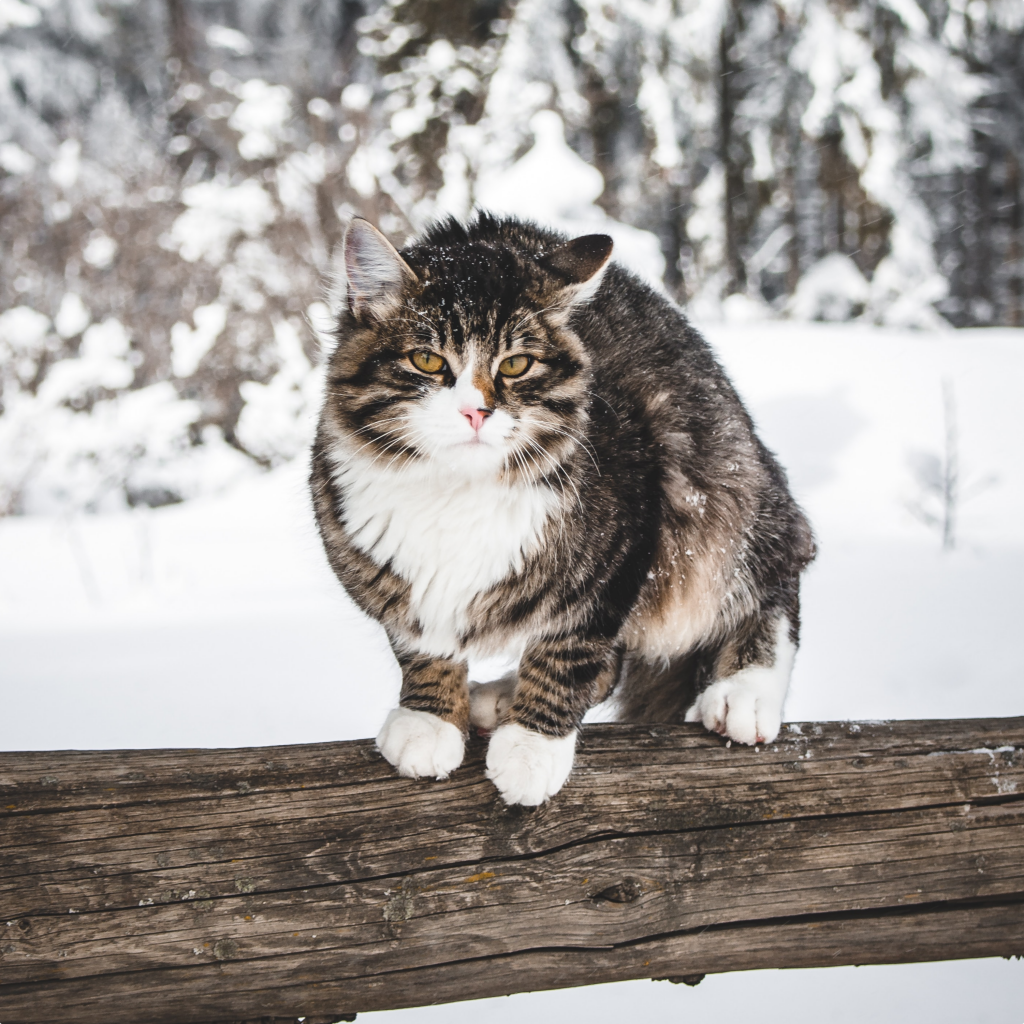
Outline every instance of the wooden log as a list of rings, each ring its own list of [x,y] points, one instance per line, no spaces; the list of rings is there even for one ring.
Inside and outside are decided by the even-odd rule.
[[[635,978],[693,979],[706,973],[757,968],[907,962],[1024,953],[1024,723],[1023,719],[788,725],[777,742],[755,749],[732,746],[694,726],[595,726],[585,730],[576,768],[564,791],[537,810],[504,806],[483,774],[483,743],[472,742],[466,764],[445,782],[400,780],[367,741],[255,749],[0,753],[0,1019],[5,1024],[194,1024],[274,1018],[327,1022],[353,1013]]]

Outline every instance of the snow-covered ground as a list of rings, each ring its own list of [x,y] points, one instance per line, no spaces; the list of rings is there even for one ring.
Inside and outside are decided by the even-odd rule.
[[[769,446],[779,454],[816,529],[821,551],[804,587],[804,632],[786,717],[790,720],[1024,715],[1024,650],[1018,638],[1024,603],[1024,420],[1019,395],[1024,379],[1024,331],[996,330],[935,333],[769,322],[707,328]],[[88,517],[0,519],[0,749],[258,745],[372,736],[397,695],[399,675],[378,626],[364,618],[340,591],[324,562],[308,509],[303,466],[296,462],[224,493],[165,508]],[[695,990],[641,982],[391,1014],[417,1021],[556,1019],[585,1013],[589,1021],[664,1020],[721,1012],[723,1005],[768,1022],[790,1020],[794,1012],[822,1021],[1021,1024],[1024,1019],[1024,962],[970,961],[951,964],[746,974],[709,978]],[[942,551],[940,534],[910,508],[929,505],[929,468],[945,453],[944,382],[955,406],[962,491],[955,551]]]

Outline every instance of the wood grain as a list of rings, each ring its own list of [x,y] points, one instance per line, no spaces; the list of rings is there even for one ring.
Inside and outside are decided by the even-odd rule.
[[[368,741],[240,750],[169,750],[0,754],[0,1020],[7,1024],[75,1021],[81,1024],[193,1024],[302,1016],[324,1021],[357,1012],[631,978],[672,977],[751,968],[892,962],[1024,954],[1024,719],[788,725],[777,742],[756,750],[732,746],[694,726],[595,726],[586,730],[571,782],[551,803],[539,809],[505,808],[483,775],[483,744],[472,744],[466,764],[445,782],[400,780]]]

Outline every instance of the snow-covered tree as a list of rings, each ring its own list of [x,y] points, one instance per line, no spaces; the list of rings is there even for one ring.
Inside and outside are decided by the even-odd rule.
[[[317,398],[315,371],[330,315],[325,283],[331,253],[353,213],[370,217],[399,243],[432,219],[482,206],[614,236],[617,256],[703,317],[864,319],[901,325],[1019,323],[1024,319],[1021,160],[1024,149],[1024,15],[1020,0],[596,0],[346,0],[332,5],[285,0],[161,0],[3,0],[0,15],[0,511],[165,503],[278,463],[302,451]]]

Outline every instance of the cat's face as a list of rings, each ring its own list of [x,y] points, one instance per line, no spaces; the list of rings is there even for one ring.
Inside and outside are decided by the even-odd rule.
[[[410,250],[406,261],[367,222],[356,220],[345,241],[348,315],[342,318],[339,347],[332,360],[328,396],[349,436],[347,447],[384,464],[401,468],[415,462],[453,473],[535,479],[551,475],[578,446],[588,401],[589,360],[575,333],[566,326],[569,310],[593,286],[612,249],[608,236],[586,236],[539,257],[496,246],[471,243],[443,248],[423,246]]]

